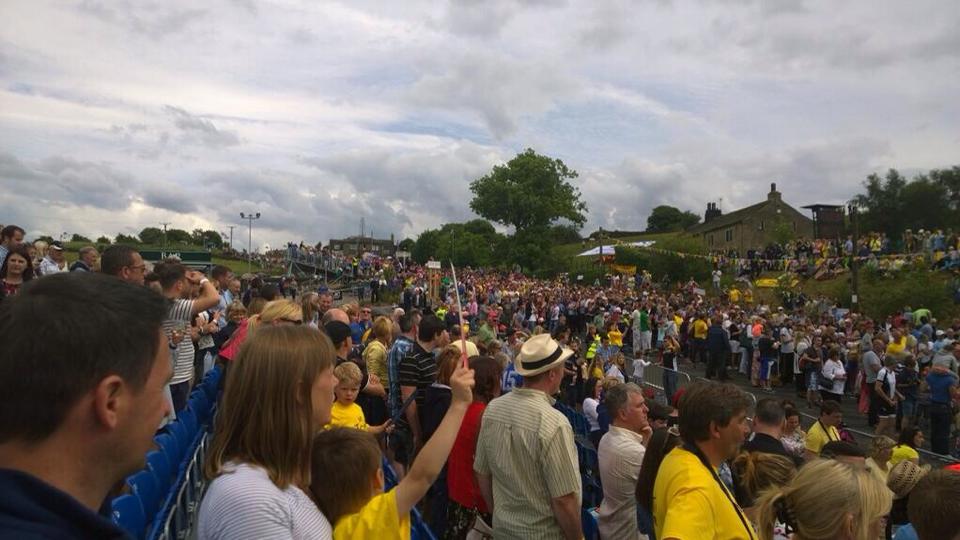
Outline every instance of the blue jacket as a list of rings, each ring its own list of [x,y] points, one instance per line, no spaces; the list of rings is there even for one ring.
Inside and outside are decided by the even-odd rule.
[[[94,512],[69,495],[28,474],[10,469],[0,469],[0,540],[49,539],[128,539],[129,535],[110,521]]]

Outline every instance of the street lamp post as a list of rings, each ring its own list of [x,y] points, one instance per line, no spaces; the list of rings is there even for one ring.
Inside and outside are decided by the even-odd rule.
[[[248,272],[250,272],[252,267],[252,222],[260,218],[261,214],[260,212],[252,213],[248,213],[240,212],[241,218],[248,220]]]

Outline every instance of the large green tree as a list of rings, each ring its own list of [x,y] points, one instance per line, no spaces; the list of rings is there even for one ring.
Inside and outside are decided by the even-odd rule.
[[[73,233],[73,234],[70,241],[73,242],[83,242],[90,243],[91,241],[88,237],[81,235],[78,233]]]
[[[527,268],[538,268],[549,253],[551,240],[550,227],[559,222],[565,221],[579,229],[586,221],[587,206],[581,199],[580,190],[571,183],[578,177],[577,171],[569,168],[560,160],[537,154],[533,149],[527,149],[503,165],[496,165],[490,173],[471,182],[470,189],[474,196],[470,203],[471,209],[479,215],[493,222],[512,227],[514,231],[507,253],[511,260],[499,262],[516,262]]]
[[[488,221],[476,219],[465,223],[447,223],[439,229],[425,230],[415,241],[411,249],[411,255],[414,260],[421,264],[432,258],[446,265],[452,260],[457,267],[466,266],[495,266],[500,262],[497,253],[505,240]]]
[[[697,224],[700,220],[700,216],[690,211],[682,211],[675,207],[667,205],[659,205],[653,209],[647,219],[647,225],[646,232],[653,233],[658,233],[680,231]]]
[[[852,201],[863,211],[861,222],[861,231],[880,231],[895,239],[899,238],[905,229],[943,229],[960,226],[960,166],[951,169],[933,170],[925,174],[919,174],[909,181],[895,169],[890,169],[883,178],[876,174],[869,175],[864,183],[865,193],[858,194]]]
[[[405,238],[399,242],[398,247],[398,251],[403,251],[410,252],[415,244],[415,240],[409,238]]]
[[[474,197],[470,203],[471,209],[479,215],[494,222],[514,227],[516,231],[539,227],[543,229],[562,218],[581,227],[586,221],[586,204],[580,200],[580,191],[569,182],[578,177],[577,171],[568,168],[561,160],[537,154],[534,150],[528,149],[503,165],[498,165],[488,174],[471,182],[470,187]]]
[[[159,245],[163,243],[163,230],[156,227],[146,227],[138,235],[141,242],[150,245]]]

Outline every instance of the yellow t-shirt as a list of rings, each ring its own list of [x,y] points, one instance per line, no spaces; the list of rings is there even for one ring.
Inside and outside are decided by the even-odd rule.
[[[619,347],[623,347],[623,335],[615,325],[608,333],[608,339],[610,340],[610,344]]]
[[[902,354],[907,344],[907,340],[905,336],[902,336],[898,342],[892,342],[888,344],[886,350],[886,354],[895,356]]]
[[[891,468],[902,461],[912,460],[919,460],[919,453],[914,449],[907,445],[902,445],[898,444],[893,449],[892,455],[889,464]]]
[[[366,431],[368,427],[366,423],[364,414],[360,406],[355,403],[347,405],[342,405],[339,401],[335,401],[331,409],[331,422],[325,426],[325,428],[336,427],[348,427]]]
[[[334,526],[333,540],[411,540],[411,526],[409,513],[401,519],[398,514],[395,492],[391,490],[374,497],[361,508],[359,512],[341,517]]]
[[[717,540],[758,538],[757,534],[728,489],[720,483],[694,454],[682,448],[674,448],[664,459],[656,477],[653,494],[653,513],[657,539],[712,539]],[[744,523],[749,527],[749,535]]]
[[[702,319],[697,319],[694,323],[694,338],[699,339],[705,339],[707,335],[708,331],[708,326],[706,322]]]
[[[739,290],[734,288],[730,290],[729,295],[729,301],[733,303],[738,303],[740,300],[740,294]]]
[[[823,431],[822,425],[819,421],[814,423],[808,431],[805,443],[805,448],[814,454],[819,455],[821,450],[828,442],[840,440],[839,432],[836,427],[832,426],[827,427],[827,431]]]

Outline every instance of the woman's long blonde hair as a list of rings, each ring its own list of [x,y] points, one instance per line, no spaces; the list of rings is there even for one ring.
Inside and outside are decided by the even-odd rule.
[[[310,482],[310,450],[312,438],[319,426],[314,416],[311,396],[314,383],[323,372],[333,367],[335,354],[331,341],[325,334],[307,326],[265,326],[247,338],[229,371],[205,468],[207,479],[212,479],[224,473],[224,465],[231,461],[256,465],[266,470],[272,482],[281,490],[293,484],[305,488]]]
[[[833,460],[818,459],[804,465],[788,485],[780,488],[772,488],[762,494],[756,505],[758,531],[763,540],[772,540],[774,525],[779,522],[793,529],[796,540],[834,539],[839,532],[846,530],[848,516],[852,519],[853,539],[858,540],[876,540],[869,537],[871,525],[889,512],[893,496],[892,492],[872,473],[863,467],[856,467]]]
[[[295,320],[303,318],[303,308],[296,302],[289,299],[280,299],[268,302],[258,314],[250,317],[248,332],[253,330],[262,325],[268,325],[276,320],[285,319]]]

